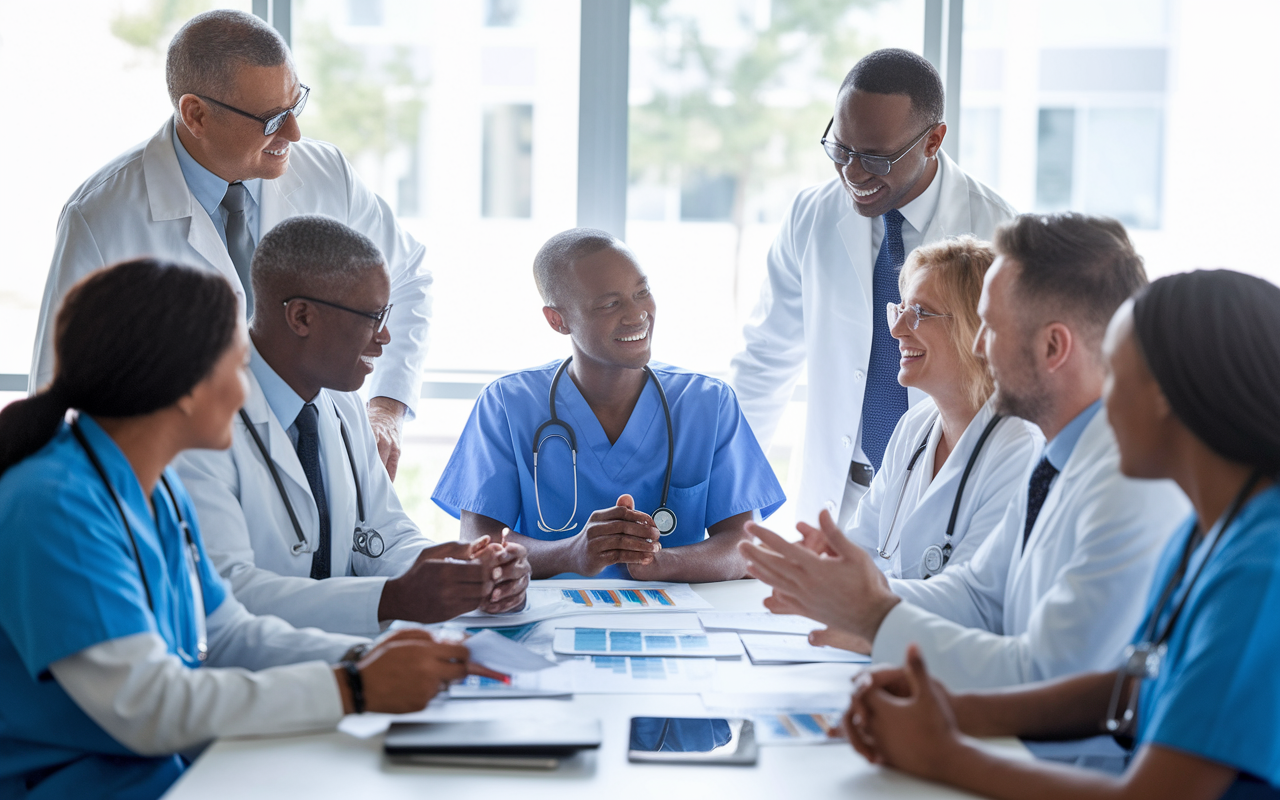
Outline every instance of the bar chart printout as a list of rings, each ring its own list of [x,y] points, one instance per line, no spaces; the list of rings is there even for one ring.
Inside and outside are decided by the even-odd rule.
[[[475,610],[458,619],[464,625],[481,627],[516,626],[544,620],[587,613],[697,611],[708,609],[710,605],[687,584],[655,584],[636,586],[614,585],[614,582],[600,581],[603,586],[564,586],[565,581],[557,580],[532,581],[526,595],[527,601],[524,610],[502,614],[489,614]]]
[[[736,633],[708,633],[697,629],[677,630],[641,630],[586,627],[556,628],[553,645],[554,652],[571,655],[613,655],[734,658],[741,657],[745,652]]]
[[[677,603],[665,589],[598,589],[576,588],[561,590],[562,597],[572,603],[586,608],[607,607],[636,609],[659,608],[676,609]]]

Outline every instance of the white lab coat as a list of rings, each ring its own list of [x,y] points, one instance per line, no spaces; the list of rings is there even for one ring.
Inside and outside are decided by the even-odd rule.
[[[908,644],[918,643],[933,674],[954,690],[1001,687],[1115,667],[1138,625],[1158,558],[1168,538],[1192,510],[1189,502],[1173,482],[1128,479],[1119,472],[1119,451],[1104,411],[1089,422],[1061,473],[1052,484],[1023,553],[1029,469],[1025,471],[1001,524],[969,562],[928,581],[891,581],[893,591],[904,599],[885,617],[873,642],[872,661],[901,664]]]
[[[314,402],[319,410],[318,429],[330,519],[331,578],[317,581],[309,577],[320,528],[315,501],[298,456],[284,428],[274,415],[254,375],[248,375],[251,388],[244,408],[276,465],[307,542],[295,552],[297,536],[264,458],[238,415],[234,422],[233,443],[228,451],[188,450],[174,463],[194,503],[208,554],[221,575],[229,582],[236,598],[253,614],[278,616],[297,627],[315,627],[338,633],[375,636],[380,628],[377,611],[386,579],[403,574],[430,542],[406,515],[378,455],[363,403],[356,394],[323,390]],[[355,487],[338,420],[346,424],[356,462],[366,517],[363,527],[376,529],[384,539],[386,551],[377,559],[353,551],[353,534],[358,521]]]
[[[67,290],[90,272],[122,260],[151,256],[218,271],[229,281],[244,304],[244,291],[232,262],[213,222],[186,185],[172,142],[174,121],[170,119],[152,138],[116,158],[84,182],[65,204],[58,224],[55,251],[42,302],[28,390],[33,393],[51,380],[54,366],[53,339],[55,315]],[[259,232],[264,235],[284,219],[305,214],[322,214],[336,219],[367,235],[385,255],[391,277],[390,301],[396,306],[388,324],[392,337],[369,382],[370,396],[387,396],[415,408],[420,392],[420,376],[431,310],[431,273],[422,267],[425,249],[399,227],[389,206],[361,182],[350,165],[335,146],[307,138],[292,144],[288,171],[279,178],[262,182]]]
[[[807,415],[797,519],[813,521],[825,506],[838,519],[849,469],[859,437],[866,373],[870,354],[873,318],[884,315],[884,308],[873,308],[872,220],[856,213],[839,179],[802,191],[796,198],[768,255],[768,275],[752,317],[744,329],[746,348],[732,359],[731,383],[752,428],[765,452],[806,360],[808,365]],[[922,238],[925,244],[966,233],[990,240],[996,227],[1016,213],[993,191],[971,178],[940,150],[937,180],[941,181],[938,207]],[[923,392],[908,389],[911,405],[925,398]]]
[[[946,540],[945,533],[962,476],[976,444],[994,414],[993,401],[988,401],[970,422],[937,475],[930,478],[941,433],[937,405],[928,398],[904,413],[887,445],[881,471],[875,475],[868,493],[862,498],[846,535],[869,552],[878,566],[891,577],[911,579],[926,577],[920,565],[925,549],[932,545],[942,546]],[[1044,440],[1037,426],[1012,416],[1001,421],[987,439],[969,477],[959,509],[951,543],[953,551],[946,568],[954,568],[969,561],[987,536],[997,528],[1027,469],[1031,457]],[[927,446],[908,476],[907,466],[922,441],[928,435]],[[887,560],[878,555],[881,545],[892,554]]]

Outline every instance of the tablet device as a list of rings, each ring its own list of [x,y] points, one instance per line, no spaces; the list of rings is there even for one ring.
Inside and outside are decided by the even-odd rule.
[[[390,759],[414,763],[451,763],[478,765],[487,758],[492,766],[556,766],[550,760],[570,756],[581,750],[598,748],[601,741],[600,722],[595,719],[502,719],[483,721],[448,721],[421,723],[392,723],[384,741],[384,751]],[[447,761],[441,757],[451,757],[454,761]]]
[[[631,720],[628,760],[634,762],[689,763],[704,764],[754,765],[759,754],[752,721],[739,718],[696,718],[636,717]]]

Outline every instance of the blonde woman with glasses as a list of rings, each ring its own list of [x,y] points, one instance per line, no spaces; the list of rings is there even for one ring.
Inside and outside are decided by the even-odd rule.
[[[1011,496],[1018,490],[1040,433],[1036,427],[1016,417],[998,417],[991,401],[994,385],[983,361],[974,354],[972,346],[980,324],[977,308],[985,273],[995,259],[991,246],[967,235],[916,249],[909,256],[898,277],[902,303],[887,305],[890,332],[900,345],[899,383],[922,390],[929,396],[902,416],[887,446],[884,461],[846,532],[850,540],[866,549],[889,578],[926,579],[970,558],[989,532],[999,525]]]

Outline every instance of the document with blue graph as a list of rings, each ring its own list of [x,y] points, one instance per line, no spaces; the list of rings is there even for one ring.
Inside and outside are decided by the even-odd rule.
[[[708,633],[699,629],[679,630],[641,630],[618,628],[579,627],[556,628],[552,650],[557,654],[586,655],[740,658],[745,652],[736,633]]]
[[[555,580],[530,582],[525,608],[517,612],[502,614],[489,614],[477,611],[462,616],[459,621],[469,626],[491,627],[516,625],[560,617],[600,613],[694,611],[712,607],[686,584],[613,581],[592,581],[574,582]]]

